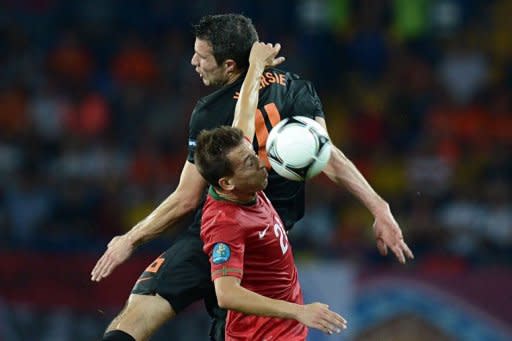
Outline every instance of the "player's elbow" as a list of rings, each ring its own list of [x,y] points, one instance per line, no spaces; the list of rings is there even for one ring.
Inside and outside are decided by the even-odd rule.
[[[190,200],[183,201],[181,204],[183,213],[186,214],[188,214],[192,212],[197,208],[199,204],[199,200],[189,199]]]
[[[331,153],[330,159],[323,171],[327,176],[331,177],[335,176],[341,172],[351,161],[337,148],[333,146]]]
[[[229,300],[228,300],[224,297],[217,297],[217,302],[219,307],[223,309],[230,309],[231,307]]]
[[[192,212],[198,207],[200,200],[200,196],[196,195],[187,194],[184,192],[180,192],[176,193],[178,194],[176,199],[179,204],[180,210],[182,214],[188,214]]]
[[[219,306],[224,309],[237,310],[237,312],[239,307],[243,302],[243,290],[240,284],[240,280],[233,276],[222,276],[215,279],[214,283],[216,296],[217,296],[217,302]]]
[[[224,289],[226,288],[220,288],[222,289],[217,288],[216,290],[217,302],[219,307],[223,309],[232,309],[234,301],[232,292],[231,294],[229,290]]]

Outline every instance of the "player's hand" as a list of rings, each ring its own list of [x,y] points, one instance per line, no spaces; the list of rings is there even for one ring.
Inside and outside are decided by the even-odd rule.
[[[414,259],[414,255],[404,241],[401,230],[391,212],[387,204],[386,207],[379,212],[375,217],[375,220],[373,226],[376,238],[377,247],[380,253],[385,256],[388,252],[389,247],[401,264],[405,264],[407,258]]]
[[[335,333],[339,333],[343,330],[347,328],[347,321],[337,313],[330,310],[328,305],[316,302],[314,303],[305,305],[301,307],[301,310],[296,320],[308,327],[320,330],[327,334],[331,335]]]
[[[263,68],[272,66],[276,66],[285,61],[285,57],[276,57],[281,49],[281,45],[279,43],[272,45],[274,44],[259,42],[255,42],[252,47],[250,54],[249,59],[250,64],[258,64]]]
[[[131,240],[125,235],[120,235],[122,236],[117,236],[112,239],[107,246],[107,250],[105,252],[97,262],[93,269],[91,273],[91,280],[99,282],[102,279],[110,275],[113,270],[119,265],[129,258],[135,248]]]

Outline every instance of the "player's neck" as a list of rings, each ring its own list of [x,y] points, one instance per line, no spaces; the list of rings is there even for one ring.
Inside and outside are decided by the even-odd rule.
[[[227,80],[225,84],[226,85],[232,84],[240,78],[244,72],[243,70],[239,72],[234,72],[231,74],[227,76]]]
[[[219,199],[243,205],[250,205],[255,203],[257,197],[256,193],[248,193],[250,194],[243,193],[239,193],[227,192],[223,191],[220,189],[216,189],[212,187],[210,192],[210,194],[212,190],[213,192],[218,198]]]

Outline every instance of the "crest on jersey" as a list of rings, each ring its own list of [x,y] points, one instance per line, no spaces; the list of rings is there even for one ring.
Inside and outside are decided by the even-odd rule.
[[[229,246],[223,243],[217,243],[216,245],[215,243],[212,253],[212,262],[215,264],[222,264],[228,261],[230,257],[230,250]]]

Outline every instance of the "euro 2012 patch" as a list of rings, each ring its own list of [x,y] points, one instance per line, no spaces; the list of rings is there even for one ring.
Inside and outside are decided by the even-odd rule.
[[[223,243],[217,243],[216,245],[215,243],[212,253],[212,262],[215,264],[222,264],[228,261],[230,257],[230,250],[229,246]]]

